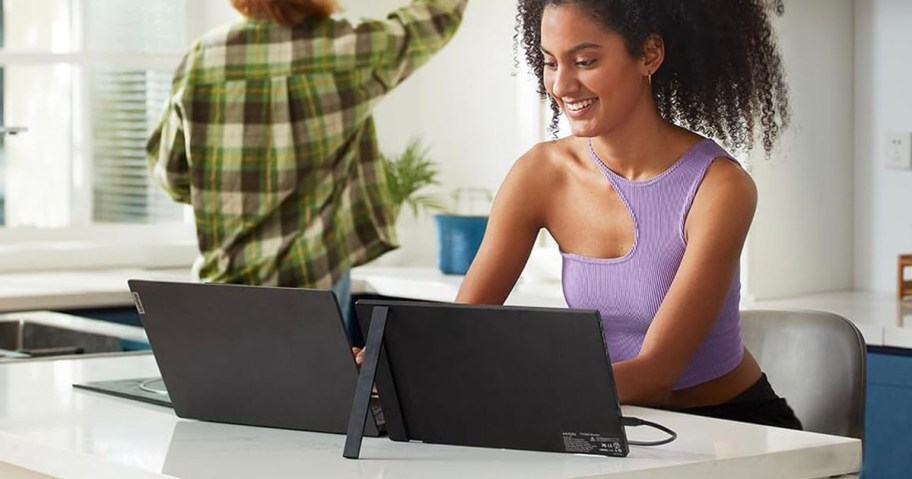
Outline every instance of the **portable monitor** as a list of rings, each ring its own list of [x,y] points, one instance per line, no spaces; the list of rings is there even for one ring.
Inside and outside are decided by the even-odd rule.
[[[367,339],[362,375],[354,403],[344,457],[357,458],[360,453],[360,428],[364,423],[372,376],[376,382],[390,440],[456,445],[621,456],[627,456],[628,447],[608,354],[603,341],[600,317],[598,311],[363,300],[355,305]]]
[[[332,291],[274,287],[130,280],[129,284],[171,404],[178,417],[228,423],[335,433],[344,433],[349,420],[351,403],[359,375],[336,300]],[[379,411],[374,410],[367,425],[367,435],[378,435]],[[98,383],[78,386],[99,390]],[[124,385],[117,386],[122,397]],[[149,386],[143,392],[148,400]]]

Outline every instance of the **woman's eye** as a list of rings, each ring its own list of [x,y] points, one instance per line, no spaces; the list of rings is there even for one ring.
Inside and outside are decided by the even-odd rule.
[[[592,66],[597,61],[593,59],[589,59],[587,60],[578,60],[575,64],[579,67],[583,67],[583,68]]]
[[[555,70],[557,67],[557,63],[552,61],[553,62],[546,61],[542,64],[544,64],[544,66],[550,70]]]

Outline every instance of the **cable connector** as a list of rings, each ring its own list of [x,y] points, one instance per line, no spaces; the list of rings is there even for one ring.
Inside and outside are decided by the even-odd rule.
[[[648,426],[659,430],[668,434],[670,436],[665,439],[657,441],[632,441],[628,440],[628,445],[643,446],[657,446],[667,444],[673,441],[677,438],[677,433],[669,428],[653,422],[634,417],[628,417],[622,416],[621,419],[622,426],[629,427]]]
[[[635,427],[644,425],[646,423],[642,419],[634,417],[621,417],[623,426],[628,427]]]

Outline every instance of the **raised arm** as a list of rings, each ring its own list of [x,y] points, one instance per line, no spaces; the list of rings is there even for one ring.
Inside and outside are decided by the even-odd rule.
[[[431,56],[445,46],[455,33],[462,20],[464,10],[468,0],[414,0],[410,5],[391,12],[385,20],[365,20],[355,25],[343,23],[338,26],[337,37],[352,36],[351,45],[344,42],[336,42],[344,48],[353,48],[355,67],[369,66],[375,70],[375,75],[388,90],[401,82],[429,60]],[[340,59],[346,57],[345,52],[341,51],[337,53]]]
[[[697,193],[685,224],[686,250],[676,275],[647,333],[639,356],[613,365],[619,398],[622,403],[661,405],[667,403],[673,386],[710,330],[721,309],[740,260],[741,252],[755,211],[757,199],[756,188],[752,180],[746,172],[729,160],[717,159],[710,167]]]
[[[456,299],[460,303],[491,304],[502,304],[510,293],[525,265],[538,232],[544,225],[544,213],[547,202],[547,180],[549,175],[542,171],[547,162],[548,144],[543,144],[536,147],[517,161],[508,174],[496,196],[482,244],[463,281]]]

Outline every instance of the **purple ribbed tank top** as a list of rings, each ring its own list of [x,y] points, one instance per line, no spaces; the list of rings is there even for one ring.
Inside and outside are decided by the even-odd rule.
[[[731,158],[729,154],[712,140],[704,139],[696,144],[663,173],[646,181],[630,181],[607,168],[592,149],[590,141],[589,153],[623,202],[633,220],[634,238],[632,249],[624,257],[604,259],[564,253],[562,278],[564,295],[569,308],[594,309],[600,311],[605,343],[612,363],[636,357],[641,349],[645,335],[677,272],[685,250],[684,223],[697,190],[711,162],[718,157]],[[719,377],[731,371],[741,362],[743,355],[739,310],[740,292],[739,272],[736,272],[726,296],[724,304],[712,328],[673,387],[677,390],[694,386]]]

